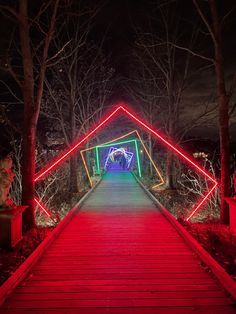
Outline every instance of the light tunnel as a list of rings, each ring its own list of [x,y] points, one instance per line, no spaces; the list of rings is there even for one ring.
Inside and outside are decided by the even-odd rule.
[[[127,141],[114,142],[102,145],[96,146],[96,168],[98,173],[100,173],[102,168],[105,171],[119,170],[123,170],[130,171],[134,166],[137,167],[139,177],[141,177],[140,154],[140,152],[138,148],[138,144],[136,139],[125,140]],[[99,155],[99,152],[103,153],[103,158],[99,158],[102,154]]]
[[[35,174],[34,181],[37,182],[44,180],[53,170],[57,168],[79,149],[79,147],[84,144],[96,133],[101,130],[112,120],[120,115],[126,116],[128,118],[142,129],[150,134],[153,138],[157,140],[174,155],[178,157],[186,166],[194,170],[201,179],[205,180],[209,183],[206,187],[202,194],[196,201],[194,200],[193,204],[187,206],[188,213],[185,218],[187,221],[194,217],[199,210],[203,209],[203,205],[207,202],[210,197],[217,188],[218,182],[210,172],[199,164],[189,155],[170,140],[159,132],[159,130],[154,129],[150,124],[142,119],[126,106],[126,104],[121,103],[116,106],[113,111],[106,115],[103,120],[96,125],[70,147],[54,158],[43,167],[39,172]],[[149,156],[151,162],[159,177],[157,184],[151,188],[159,187],[158,186],[164,183],[161,173]],[[35,198],[36,204],[47,214],[47,209],[40,199]],[[86,168],[86,162],[82,151],[80,151],[84,163]],[[148,156],[148,151],[144,144],[143,149]],[[139,141],[143,144],[139,134],[137,134]],[[122,135],[119,139],[126,137],[128,135]],[[89,178],[89,172],[85,170]],[[116,140],[113,139],[111,142]],[[133,131],[129,133],[135,132]],[[91,180],[90,183],[92,185]]]
[[[164,180],[162,175],[156,164],[153,160],[148,151],[140,135],[137,130],[134,130],[121,136],[99,145],[90,147],[86,149],[80,151],[82,159],[90,185],[93,186],[92,176],[89,170],[88,164],[86,160],[85,153],[93,150],[95,153],[96,159],[94,167],[93,175],[101,175],[102,172],[111,170],[115,168],[118,170],[134,171],[135,169],[138,176],[142,178],[141,152],[146,154],[155,171],[157,178],[156,182],[152,188],[156,188],[164,184]],[[113,160],[113,156],[116,152],[121,153],[120,156],[122,158],[122,154],[126,159],[126,163],[124,169],[122,163],[122,159],[115,160]],[[117,167],[109,167],[109,164],[115,166]],[[132,147],[132,151],[128,150]],[[128,137],[132,136],[132,138]]]

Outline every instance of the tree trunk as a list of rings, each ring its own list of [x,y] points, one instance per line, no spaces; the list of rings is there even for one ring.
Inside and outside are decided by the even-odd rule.
[[[23,214],[23,224],[25,230],[29,229],[35,226],[34,198],[35,184],[34,185],[35,163],[35,146],[36,140],[35,136],[36,132],[36,127],[28,123],[28,119],[25,119],[23,134],[22,149],[22,157],[23,155],[22,162],[22,204],[29,206]]]
[[[23,224],[27,230],[35,225],[34,202],[34,184],[35,162],[35,146],[36,136],[37,114],[34,107],[34,83],[33,64],[31,52],[28,18],[27,0],[20,0],[19,5],[19,14],[20,18],[19,29],[22,56],[24,77],[24,83],[22,88],[22,92],[24,101],[24,112],[23,135],[22,162],[22,204],[29,206],[23,216]]]
[[[77,155],[72,155],[70,159],[70,192],[75,193],[79,192],[78,191],[77,172]],[[74,105],[71,101],[70,108],[70,116],[71,134],[71,143],[72,145],[76,137],[76,125],[74,107]]]
[[[174,174],[173,159],[173,155],[168,149],[167,153],[166,162],[166,188],[170,189],[174,189],[175,188],[174,179]]]
[[[213,22],[214,35],[215,61],[215,65],[217,89],[217,94],[219,106],[219,128],[220,144],[221,166],[220,191],[221,199],[220,218],[220,222],[225,224],[229,224],[229,211],[227,203],[225,201],[225,197],[229,197],[231,195],[230,178],[230,150],[229,146],[230,142],[229,131],[229,102],[226,91],[224,70],[223,61],[221,30],[221,24],[219,20],[217,8],[215,0],[210,0],[210,5]]]
[[[148,146],[149,154],[151,157],[152,159],[152,138],[150,132],[148,135]],[[153,175],[153,167],[150,159],[149,162],[149,171],[151,178]]]
[[[72,193],[76,193],[78,192],[78,188],[77,183],[78,185],[77,178],[77,155],[72,155],[70,159],[70,192]]]
[[[42,59],[40,64],[39,77],[37,83],[36,94],[34,91],[36,83],[34,77],[34,68],[30,40],[30,28],[28,12],[28,0],[19,0],[19,33],[23,67],[23,82],[22,91],[24,102],[23,144],[22,157],[22,203],[29,206],[23,216],[23,224],[26,230],[35,226],[34,197],[35,186],[34,182],[35,168],[35,157],[36,137],[36,133],[39,114],[43,90],[47,61],[48,51],[54,28],[56,19],[56,15],[59,3],[59,0],[55,0],[54,8],[48,32],[45,36]]]
[[[168,147],[167,151],[166,162],[166,188],[170,189],[174,189],[175,188],[174,179],[174,163],[173,154]],[[171,139],[175,138],[174,137],[174,126],[173,126],[176,121],[175,122],[175,117],[173,114],[170,118],[169,123],[168,134]]]

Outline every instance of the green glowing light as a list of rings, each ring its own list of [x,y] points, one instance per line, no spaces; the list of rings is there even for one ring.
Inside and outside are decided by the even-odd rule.
[[[108,144],[100,145],[99,145],[95,147],[96,153],[96,165],[98,174],[100,174],[101,173],[100,168],[100,164],[99,149],[102,148],[112,146],[120,145],[128,143],[130,143],[134,142],[136,154],[136,158],[137,162],[138,174],[140,178],[141,176],[141,170],[140,159],[138,147],[137,140],[135,139],[131,139],[133,140],[127,140],[119,142],[112,142]]]
[[[101,174],[100,167],[100,160],[99,155],[98,148],[96,145],[95,149],[96,153],[96,162],[97,174]]]
[[[140,158],[138,148],[137,141],[135,141],[135,145],[136,153],[137,163],[138,169],[139,177],[141,177],[141,171],[140,162]]]
[[[131,139],[133,140],[127,140],[119,142],[114,142],[106,144],[95,146],[99,148],[112,146],[115,145],[121,145],[123,144],[138,141],[135,139]]]

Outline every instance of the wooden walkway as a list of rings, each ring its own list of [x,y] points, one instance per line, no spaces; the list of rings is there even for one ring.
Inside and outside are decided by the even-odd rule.
[[[108,173],[103,180],[72,219],[66,226],[33,268],[29,276],[18,286],[0,309],[0,313],[18,314],[37,313],[57,314],[66,313],[98,314],[102,313],[125,314],[152,314],[156,313],[171,314],[203,313],[208,314],[227,314],[236,313],[232,299],[228,296],[214,276],[205,269],[199,259],[184,241],[174,228],[154,205],[130,173]]]

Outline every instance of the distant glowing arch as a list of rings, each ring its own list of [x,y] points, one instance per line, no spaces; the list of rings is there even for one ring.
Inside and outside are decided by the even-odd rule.
[[[135,147],[137,162],[138,175],[141,177],[141,169],[139,153],[138,151],[137,138],[140,142],[142,146],[142,147],[149,159],[158,176],[160,180],[160,182],[151,187],[154,189],[164,184],[164,180],[162,175],[159,169],[154,161],[150,155],[138,131],[134,130],[130,132],[111,140],[99,145],[90,147],[86,149],[80,151],[81,156],[86,172],[88,178],[90,183],[91,188],[93,185],[92,181],[84,155],[85,152],[90,150],[95,149],[96,153],[96,163],[97,173],[100,174],[100,165],[99,152],[99,148],[106,147],[114,145],[122,145],[127,143],[134,142],[135,143]],[[125,138],[132,135],[136,135],[137,139],[136,138],[124,140],[124,138]]]

